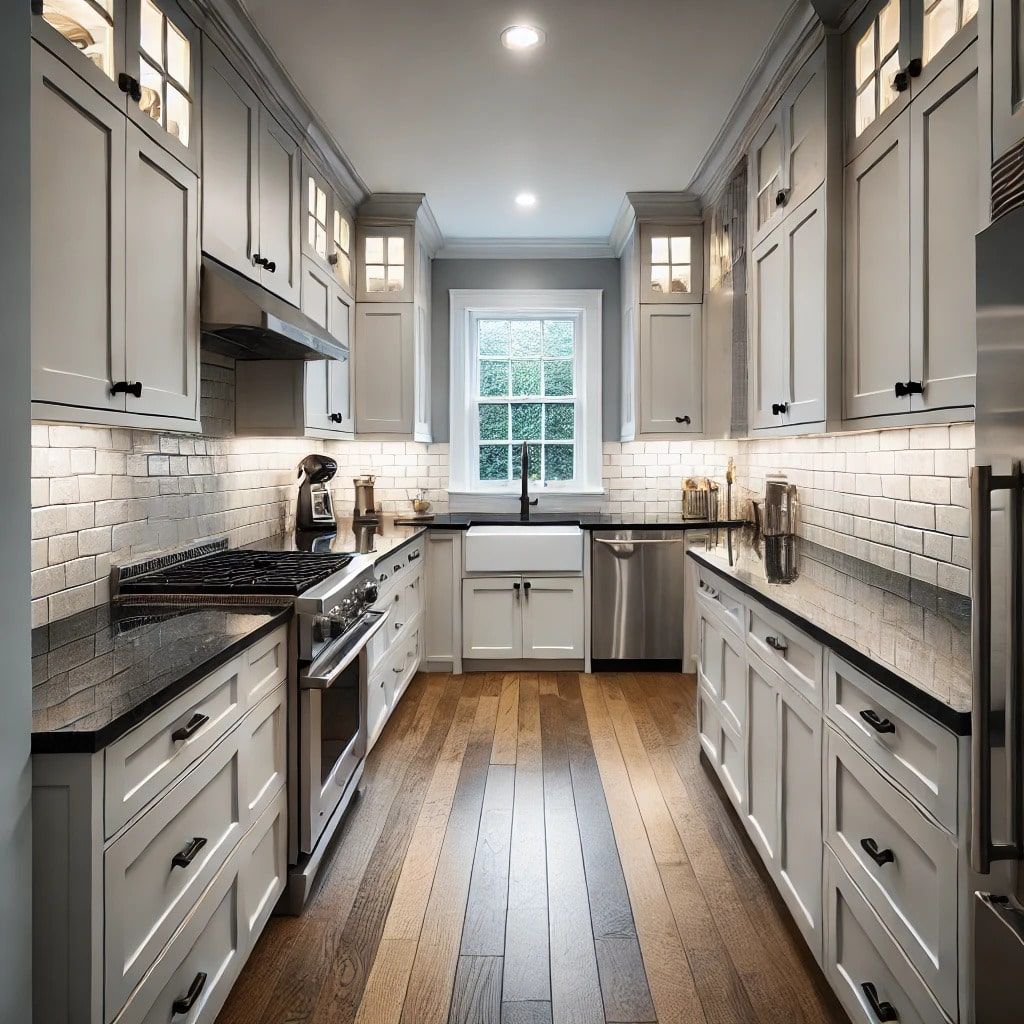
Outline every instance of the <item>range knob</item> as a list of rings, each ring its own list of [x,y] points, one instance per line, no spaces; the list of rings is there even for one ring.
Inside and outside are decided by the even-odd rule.
[[[379,587],[375,581],[369,581],[362,586],[361,593],[361,597],[364,604],[370,605],[376,602],[379,596]]]

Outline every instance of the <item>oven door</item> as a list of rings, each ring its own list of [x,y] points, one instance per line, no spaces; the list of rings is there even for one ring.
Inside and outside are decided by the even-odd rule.
[[[300,824],[300,851],[309,855],[315,848],[365,754],[366,727],[367,643],[385,624],[388,612],[367,612],[358,624],[324,651],[314,662],[299,671]]]

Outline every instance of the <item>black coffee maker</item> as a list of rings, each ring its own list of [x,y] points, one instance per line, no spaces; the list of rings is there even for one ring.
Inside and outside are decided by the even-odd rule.
[[[337,527],[331,494],[326,485],[335,475],[338,467],[336,461],[324,455],[312,454],[304,458],[298,466],[298,476],[301,480],[299,488],[296,522],[297,531],[318,532],[336,531]]]

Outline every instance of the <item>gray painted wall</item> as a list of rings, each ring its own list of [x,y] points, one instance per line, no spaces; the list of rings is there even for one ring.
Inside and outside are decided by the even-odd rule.
[[[432,428],[435,442],[449,441],[450,306],[449,291],[453,289],[601,289],[603,293],[602,324],[602,406],[603,436],[605,440],[618,440],[620,432],[621,316],[619,260],[610,259],[540,259],[518,260],[492,259],[436,259],[432,268]]]
[[[0,252],[0,307],[5,313],[0,339],[0,438],[0,478],[4,483],[0,507],[0,581],[0,769],[0,918],[4,938],[0,969],[0,1021],[31,1021],[31,807],[30,532],[30,336],[29,332],[30,242],[29,218],[30,4],[7,2],[0,5],[0,121],[6,151],[0,165],[0,223],[4,224],[5,243]]]

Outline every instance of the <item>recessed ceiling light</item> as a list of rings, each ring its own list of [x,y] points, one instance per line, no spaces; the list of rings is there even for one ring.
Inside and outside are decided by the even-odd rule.
[[[532,48],[544,42],[544,34],[538,27],[527,25],[513,25],[503,30],[500,37],[502,43],[506,48],[514,50],[523,50]]]
[[[524,192],[519,194],[514,198],[517,205],[523,208],[530,208],[536,205],[537,200],[535,195],[532,193]]]

